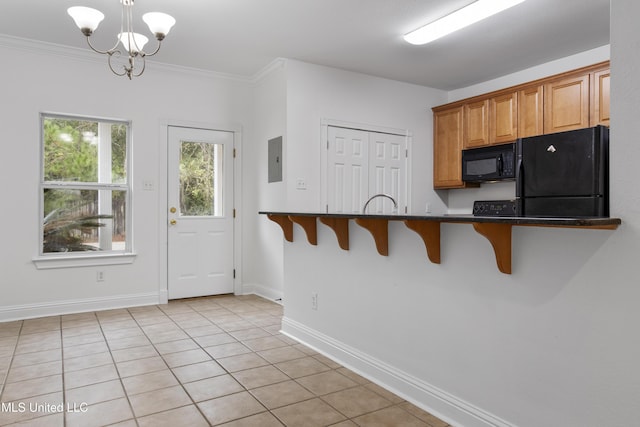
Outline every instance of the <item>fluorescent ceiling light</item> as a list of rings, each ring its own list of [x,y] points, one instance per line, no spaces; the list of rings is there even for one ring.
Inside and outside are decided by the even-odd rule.
[[[420,45],[428,43],[472,24],[518,4],[525,0],[478,0],[473,3],[446,16],[409,33],[404,36],[405,41],[415,45]]]

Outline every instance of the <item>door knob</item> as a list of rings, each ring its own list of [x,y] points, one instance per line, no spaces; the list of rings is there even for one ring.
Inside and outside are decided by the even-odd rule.
[[[170,213],[176,213],[176,209],[175,207],[171,207],[170,209]]]
[[[170,222],[171,225],[176,225],[177,221],[175,219],[171,219]]]

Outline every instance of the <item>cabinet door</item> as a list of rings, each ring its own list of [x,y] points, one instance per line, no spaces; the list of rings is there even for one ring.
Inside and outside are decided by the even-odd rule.
[[[544,110],[543,105],[543,86],[540,85],[522,89],[518,93],[518,138],[541,135],[544,133],[543,122],[543,116]]]
[[[610,104],[610,69],[594,72],[593,74],[592,85],[591,112],[590,117],[590,126],[602,125],[609,126],[610,122],[610,112],[609,108]]]
[[[464,113],[465,121],[464,144],[464,148],[469,148],[483,146],[489,144],[489,132],[488,128],[489,122],[489,100],[482,101],[466,104]]]
[[[434,157],[433,161],[434,179],[434,188],[460,188],[464,186],[462,181],[461,172],[461,153],[463,146],[463,107],[456,108],[435,112],[433,121],[434,127]]]
[[[518,117],[517,92],[511,93],[496,97],[490,99],[490,120],[489,124],[490,144],[499,144],[514,141],[517,137],[518,126],[517,117]]]
[[[548,83],[545,85],[544,114],[544,133],[552,133],[589,127],[589,74],[570,77]]]

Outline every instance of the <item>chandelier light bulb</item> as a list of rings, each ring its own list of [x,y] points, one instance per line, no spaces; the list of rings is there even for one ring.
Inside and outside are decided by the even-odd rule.
[[[97,10],[92,8],[80,6],[76,6],[68,8],[67,12],[73,19],[78,28],[87,36],[91,35],[97,28],[99,24],[104,18],[104,14]]]
[[[137,33],[126,32],[118,34],[118,39],[123,46],[126,51],[132,54],[136,54],[143,50],[144,46],[148,41],[147,37],[141,34]]]
[[[143,15],[142,18],[144,22],[148,25],[150,31],[155,35],[158,40],[162,40],[168,34],[170,30],[176,22],[174,18],[167,14],[160,12],[151,12]]]

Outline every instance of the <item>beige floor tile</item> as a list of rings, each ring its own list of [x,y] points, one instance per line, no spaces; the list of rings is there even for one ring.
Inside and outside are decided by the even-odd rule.
[[[133,414],[127,400],[123,398],[94,404],[86,407],[86,412],[75,412],[66,414],[66,427],[95,427],[108,425],[131,419],[133,418]]]
[[[255,353],[248,353],[216,360],[223,368],[230,372],[235,372],[267,365],[269,364],[268,362]]]
[[[56,360],[54,361],[32,365],[19,367],[11,367],[6,378],[6,382],[9,383],[27,380],[51,375],[62,374],[62,360]]]
[[[143,417],[138,419],[138,425],[141,427],[176,427],[180,426],[191,427],[206,427],[210,425],[195,406],[196,405],[190,405]]]
[[[186,333],[181,330],[174,331],[170,331],[152,334],[148,334],[148,338],[152,343],[157,344],[172,341],[180,340],[184,339],[188,339],[190,337]]]
[[[108,343],[109,347],[112,351],[119,350],[127,348],[131,348],[151,344],[148,338],[144,336],[133,336],[131,337],[122,338],[114,339],[108,339]]]
[[[287,426],[295,426],[314,427],[327,426],[342,421],[345,417],[320,399],[316,398],[280,408],[274,410],[273,413],[277,417]]]
[[[15,405],[24,404],[25,411],[20,411],[19,406],[15,406],[13,410],[6,411],[2,412],[2,425],[8,425],[14,423],[23,422],[37,418],[46,416],[52,414],[47,409],[47,405],[54,406],[63,403],[63,392],[56,392],[49,394],[23,399],[19,402],[16,402]]]
[[[114,364],[113,364],[64,373],[64,386],[66,390],[70,389],[112,380],[120,378]]]
[[[199,363],[171,369],[176,376],[183,384],[186,383],[212,377],[224,374],[225,370],[220,365],[214,361],[209,361],[205,362]]]
[[[198,349],[189,350],[173,353],[162,355],[165,361],[169,367],[176,367],[183,366],[206,361],[211,360],[211,356],[203,350],[198,348]]]
[[[230,332],[230,334],[240,341],[244,341],[252,339],[271,336],[272,335],[261,328],[253,327],[253,328],[234,331]]]
[[[259,414],[240,419],[227,423],[220,425],[223,427],[282,427],[283,425],[276,417],[271,414],[267,412],[264,412]]]
[[[266,411],[266,409],[252,396],[247,392],[242,392],[230,395],[198,403],[198,406],[211,424],[215,425],[243,418]]]
[[[142,346],[112,351],[113,360],[116,362],[123,362],[127,361],[147,358],[151,357],[158,356],[158,353],[152,344]]]
[[[192,401],[181,386],[172,387],[129,396],[132,408],[136,417],[140,417],[151,414],[192,404]]]
[[[39,352],[22,354],[15,355],[11,364],[13,368],[32,365],[42,363],[62,360],[62,353],[61,349],[53,349]]]
[[[62,375],[53,375],[29,380],[6,384],[2,396],[2,402],[6,402],[22,400],[31,397],[62,391]]]
[[[335,424],[332,424],[331,427],[355,427],[359,426],[352,421],[350,420],[346,420]]]
[[[378,385],[373,383],[369,383],[364,386],[374,392],[378,394],[395,404],[399,404],[405,401],[400,397]]]
[[[343,366],[333,360],[323,355],[319,354],[316,355],[313,355],[314,359],[315,359],[324,364],[328,366],[332,369],[337,369]]]
[[[345,376],[346,376],[359,384],[363,385],[364,384],[368,384],[370,381],[363,377],[348,369],[343,367],[344,368],[339,368],[335,370]]]
[[[316,397],[294,381],[291,380],[258,388],[251,390],[251,393],[265,406],[269,409],[273,409],[310,399]]]
[[[242,344],[238,342],[231,343],[219,345],[209,347],[204,348],[213,358],[218,359],[237,355],[251,352],[251,350]]]
[[[237,393],[244,390],[244,389],[232,376],[227,374],[184,384],[184,387],[194,402],[199,402],[220,397],[226,395]]]
[[[19,342],[15,349],[15,354],[31,353],[35,352],[39,352],[54,349],[58,349],[62,347],[62,344],[60,338],[56,341],[52,340],[32,343],[28,344],[20,344]]]
[[[131,360],[123,362],[117,362],[116,364],[120,377],[124,378],[151,372],[167,369],[167,366],[163,359],[159,356],[155,356],[147,358]]]
[[[289,380],[289,377],[285,375],[282,371],[270,365],[245,370],[233,373],[233,375],[246,389],[251,389],[277,383]]]
[[[395,427],[399,426],[408,427],[430,427],[428,424],[415,417],[409,413],[398,407],[396,406],[387,408],[378,411],[363,415],[354,419],[358,426],[365,427]]]
[[[126,390],[127,394],[131,395],[138,394],[179,385],[178,381],[169,369],[124,378],[123,377],[122,382]]]
[[[194,337],[198,337],[216,334],[223,333],[222,329],[210,323],[208,325],[200,326],[196,327],[184,328],[184,330],[189,336]]]
[[[349,388],[357,386],[357,383],[334,370],[329,371],[304,377],[297,379],[297,382],[313,393],[319,396],[343,390]]]
[[[230,335],[226,333],[220,333],[218,334],[208,335],[204,336],[194,337],[194,340],[202,347],[208,347],[237,342],[235,338]]]
[[[278,337],[270,336],[266,336],[268,337],[263,337],[245,340],[243,342],[244,346],[245,345],[254,351],[262,351],[271,349],[285,347],[289,345]]]
[[[145,335],[141,328],[136,326],[122,329],[107,330],[103,330],[103,333],[107,340],[110,341],[127,338],[141,337],[145,337]]]
[[[107,352],[98,353],[63,360],[63,367],[65,372],[71,372],[79,370],[113,364],[113,360],[111,354]]]
[[[172,341],[164,343],[156,344],[155,347],[159,353],[163,355],[172,353],[179,352],[201,348],[194,340],[190,339],[185,339],[183,340]]]
[[[292,360],[276,364],[276,367],[292,378],[297,378],[314,374],[330,370],[330,368],[314,359],[313,357],[306,357],[304,358]]]
[[[117,320],[113,319],[113,320],[110,319],[107,321],[100,320],[101,329],[102,329],[104,333],[108,338],[108,333],[111,332],[120,331],[128,329],[139,329],[139,326],[136,321],[132,318],[124,318],[124,317]]]
[[[238,320],[227,322],[216,322],[217,326],[218,326],[227,332],[232,332],[251,328],[255,326],[252,323],[242,319],[237,315]]]
[[[412,404],[408,402],[406,402],[398,406],[425,422],[431,427],[444,427],[448,426],[448,424],[428,412],[423,410]]]
[[[354,388],[350,388],[321,397],[333,407],[350,418],[391,406],[391,402],[363,386]]]
[[[74,403],[78,407],[83,403],[91,405],[93,404],[126,397],[120,381],[118,380],[114,380],[77,388],[69,390],[65,393],[65,401],[73,407]]]
[[[64,427],[64,413],[57,413],[49,415],[32,419],[14,424],[11,424],[11,427]]]
[[[100,328],[99,324],[96,320],[93,325],[86,324],[82,326],[72,327],[66,327],[68,328],[63,327],[62,332],[63,339],[66,339],[81,335],[98,334],[102,336],[102,332]]]
[[[104,341],[99,343],[95,343],[85,344],[69,347],[65,347],[63,354],[64,359],[79,357],[87,356],[92,354],[108,352],[109,349]]]
[[[277,363],[307,357],[307,355],[301,351],[291,346],[287,346],[263,351],[258,351],[258,354],[267,360],[272,363]]]
[[[72,336],[63,338],[63,347],[66,348],[73,346],[101,342],[105,342],[104,337],[100,331],[95,333],[76,335]]]

